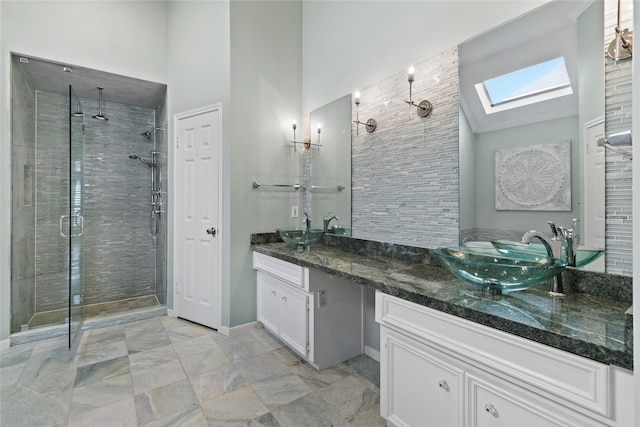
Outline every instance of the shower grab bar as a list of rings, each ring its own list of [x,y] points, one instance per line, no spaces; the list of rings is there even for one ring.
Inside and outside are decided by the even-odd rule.
[[[335,186],[337,187],[320,186],[316,186],[312,185],[311,187],[311,191],[336,191],[340,192],[344,190],[346,188],[345,187],[341,185]]]
[[[84,233],[84,217],[78,213],[71,215],[62,215],[59,220],[59,231],[61,236],[66,238],[69,237],[81,237]],[[77,234],[64,234],[64,226],[63,224],[65,219],[71,220],[71,218],[80,218],[80,232]]]
[[[253,189],[257,189],[261,187],[283,188],[290,188],[295,190],[299,190],[302,186],[299,184],[262,184],[256,181],[255,180],[252,184]]]

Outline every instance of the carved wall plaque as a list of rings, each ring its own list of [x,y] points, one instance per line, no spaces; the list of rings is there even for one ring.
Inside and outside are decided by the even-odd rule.
[[[495,210],[567,211],[571,211],[571,140],[540,144],[514,148],[495,150]]]

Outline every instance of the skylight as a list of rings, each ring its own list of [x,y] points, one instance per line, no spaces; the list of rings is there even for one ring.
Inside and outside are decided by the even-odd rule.
[[[572,94],[571,84],[563,56],[555,59],[524,68],[477,84],[475,86],[486,113],[489,114]]]

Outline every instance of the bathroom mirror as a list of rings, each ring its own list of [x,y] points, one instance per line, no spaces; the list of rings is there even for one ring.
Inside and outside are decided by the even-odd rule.
[[[311,191],[312,221],[313,227],[323,227],[323,218],[329,214],[337,216],[339,220],[335,219],[330,222],[331,226],[336,225],[340,227],[338,231],[350,236],[351,222],[351,95],[346,95],[315,110],[310,113],[311,143],[316,144],[319,139],[321,147],[311,145],[311,179],[312,187]],[[320,124],[320,133],[316,132]]]
[[[605,100],[604,93],[604,2],[591,2],[552,2],[525,15],[461,44],[459,48],[460,86],[460,243],[471,240],[519,239],[526,230],[535,229],[550,233],[547,221],[554,221],[558,225],[570,227],[572,218],[584,218],[583,157],[582,143],[585,126],[600,120],[604,131]],[[556,207],[536,209],[521,208],[497,209],[496,192],[502,191],[496,184],[495,160],[496,150],[503,152],[533,145],[558,143],[570,141],[570,159],[560,159],[569,168],[570,203],[562,209]],[[572,93],[554,99],[496,112],[490,112],[482,105],[476,85],[496,77],[557,58],[563,58]]]

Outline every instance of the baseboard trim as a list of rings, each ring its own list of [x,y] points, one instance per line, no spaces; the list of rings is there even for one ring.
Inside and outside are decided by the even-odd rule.
[[[9,348],[11,343],[10,339],[8,338],[4,340],[1,340],[0,343],[0,350],[5,350]]]
[[[235,326],[230,328],[225,326],[219,327],[218,331],[220,334],[231,337],[246,333],[252,329],[256,328],[257,322],[253,321],[242,325]]]
[[[380,362],[380,351],[371,347],[365,345],[364,350],[365,355],[366,355],[378,362]]]
[[[167,315],[168,317],[177,318],[177,316],[173,309],[171,309],[167,308]]]

